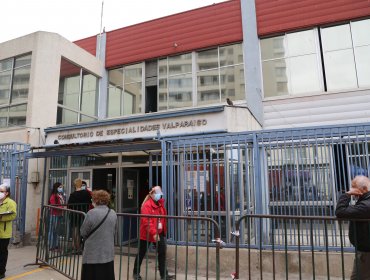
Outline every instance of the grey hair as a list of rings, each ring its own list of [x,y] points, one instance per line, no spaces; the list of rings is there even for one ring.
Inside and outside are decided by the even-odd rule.
[[[7,193],[8,191],[9,196],[10,194],[10,186],[4,183],[0,185],[0,189],[6,188],[5,189]]]
[[[368,177],[361,175],[357,176],[352,180],[352,186],[363,189],[366,188],[369,192],[370,190],[370,179]]]

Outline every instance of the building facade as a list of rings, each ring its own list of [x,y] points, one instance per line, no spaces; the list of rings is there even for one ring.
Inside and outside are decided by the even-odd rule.
[[[231,0],[100,34],[71,43],[55,33],[38,32],[0,44],[0,126],[1,144],[19,142],[29,145],[27,177],[21,187],[27,190],[25,232],[35,231],[37,207],[46,202],[52,184],[58,180],[65,185],[67,197],[73,190],[72,183],[76,177],[83,178],[91,189],[104,188],[113,194],[117,211],[136,212],[150,185],[163,184],[171,214],[197,213],[208,215],[210,210],[224,227],[231,228],[236,216],[248,212],[275,213],[271,205],[294,200],[311,201],[327,201],[332,208],[339,180],[348,182],[351,175],[341,179],[321,179],[335,168],[331,156],[311,146],[284,148],[259,150],[256,139],[265,131],[284,131],[328,125],[336,127],[367,123],[370,118],[370,6],[367,0],[322,1],[312,0],[297,1]],[[361,141],[362,152],[347,152],[351,144],[346,145],[345,158],[356,157],[356,164],[348,164],[345,170],[357,169],[368,175],[368,145],[366,140]],[[337,141],[325,148],[338,158],[343,143]],[[261,160],[265,156],[269,160],[250,165],[257,153]],[[320,173],[310,158],[311,152],[313,160],[319,158]],[[263,178],[253,171],[265,170]],[[303,158],[304,164],[293,166]],[[2,172],[2,181],[9,176]],[[226,240],[230,239],[225,229]]]

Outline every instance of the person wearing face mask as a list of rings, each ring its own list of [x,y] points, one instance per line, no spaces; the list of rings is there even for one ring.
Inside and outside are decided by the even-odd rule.
[[[81,190],[86,190],[90,195],[91,196],[92,196],[92,192],[87,185],[86,181],[82,181]],[[93,209],[94,207],[93,203],[91,204],[89,204],[88,209],[89,210]]]
[[[49,215],[50,214],[49,222],[48,241],[49,249],[51,250],[55,250],[59,249],[58,246],[58,227],[59,229],[62,222],[62,211],[55,209],[50,209]],[[53,187],[51,195],[49,199],[49,205],[53,206],[60,207],[65,204],[64,193],[63,185],[59,182],[53,183]]]
[[[140,272],[140,268],[144,257],[150,244],[148,243],[156,243],[156,246],[158,257],[159,270],[161,279],[175,279],[175,276],[168,274],[166,267],[166,236],[167,230],[166,219],[162,218],[158,218],[140,217],[140,239],[138,247],[138,253],[135,259],[133,274],[133,279],[137,280],[141,280]],[[144,200],[141,207],[141,214],[146,215],[167,215],[167,213],[164,204],[163,194],[160,186],[154,186]]]
[[[16,202],[10,199],[10,187],[3,183],[0,187],[0,279],[5,278],[6,267],[8,256],[8,246],[10,239],[12,236],[12,221],[16,218],[16,214],[17,208]]]
[[[68,202],[68,208],[73,210],[80,211],[87,213],[91,207],[91,202],[92,198],[90,193],[86,189],[82,189],[82,179],[78,178],[74,180],[75,191],[69,196]],[[80,215],[72,216],[70,222],[70,226],[72,233],[72,243],[73,250],[77,253],[81,253],[81,247],[80,228],[83,221]]]

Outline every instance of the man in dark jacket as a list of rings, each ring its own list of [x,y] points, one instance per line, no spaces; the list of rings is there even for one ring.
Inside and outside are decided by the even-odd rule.
[[[336,215],[338,218],[351,219],[370,219],[370,179],[364,176],[356,176],[352,181],[350,190],[341,196],[338,201],[336,209]],[[350,241],[356,249],[356,254],[352,271],[351,280],[370,280],[370,222],[350,221],[349,230],[349,237]],[[354,203],[351,203],[351,196],[354,196],[358,200]]]

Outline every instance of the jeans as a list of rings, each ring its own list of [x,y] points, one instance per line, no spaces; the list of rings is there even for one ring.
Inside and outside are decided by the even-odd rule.
[[[58,231],[59,225],[61,222],[61,220],[62,216],[58,216],[52,215],[50,217],[48,233],[48,241],[49,247],[50,249],[54,249],[58,247],[58,238],[59,234]]]
[[[8,246],[10,239],[11,238],[7,238],[5,239],[0,239],[0,275],[1,275],[5,274],[6,270],[6,266],[8,257]]]
[[[165,236],[161,234],[160,236],[160,240],[158,241],[156,249],[157,249],[158,258],[159,270],[161,278],[164,278],[167,273],[166,266],[166,238]],[[140,273],[140,268],[145,255],[150,244],[151,243],[145,240],[140,240],[139,243],[139,251],[135,259],[134,267],[133,272],[134,275],[139,275]]]

